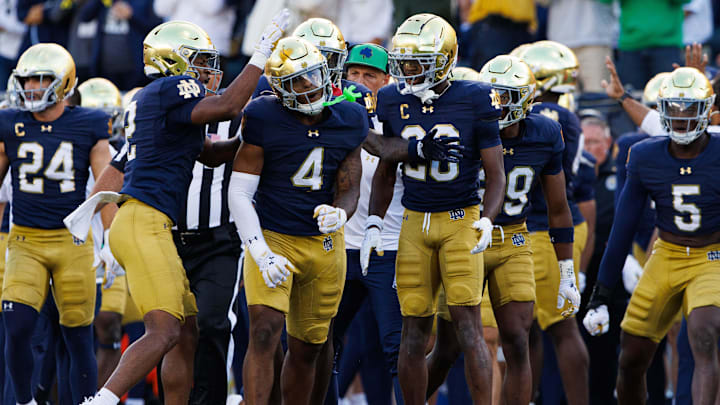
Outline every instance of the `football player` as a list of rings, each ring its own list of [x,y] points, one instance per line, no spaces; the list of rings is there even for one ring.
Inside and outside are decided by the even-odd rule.
[[[69,381],[73,401],[79,402],[97,389],[97,372],[92,341],[93,336],[92,325],[96,296],[92,243],[79,244],[64,227],[62,219],[85,199],[86,187],[90,170],[97,176],[110,159],[108,140],[111,130],[110,118],[105,112],[79,107],[66,107],[64,100],[76,89],[75,62],[65,49],[55,44],[36,44],[22,54],[12,76],[18,109],[0,111],[0,175],[11,169],[13,190],[12,225],[9,237],[7,262],[2,296],[6,331],[6,359],[18,404],[35,403],[31,391],[32,362],[31,337],[40,310],[47,297],[50,279],[59,314],[62,336],[70,357]]]
[[[120,343],[122,336],[122,315],[125,310],[127,287],[124,274],[119,276],[115,279],[115,271],[111,266],[117,266],[117,263],[110,254],[109,263],[104,263],[102,248],[109,249],[104,243],[102,224],[99,229],[99,235],[93,232],[93,237],[100,236],[99,243],[94,241],[95,255],[99,260],[98,266],[105,271],[108,282],[104,287],[102,292],[100,310],[95,319],[94,323],[98,341],[97,359],[98,369],[98,383],[101,387],[107,380],[120,359]],[[92,78],[79,85],[77,89],[81,96],[81,106],[101,110],[109,114],[113,120],[113,129],[118,125],[114,123],[119,120],[120,112],[122,108],[122,97],[116,86],[108,80],[103,78]],[[114,149],[110,153],[114,154]]]
[[[443,285],[466,364],[466,377],[475,403],[490,403],[491,373],[488,350],[483,340],[480,313],[483,277],[481,252],[491,243],[492,221],[500,211],[505,190],[505,180],[498,124],[501,111],[498,98],[487,85],[466,81],[450,84],[448,77],[457,60],[457,41],[454,29],[443,19],[431,14],[418,14],[408,18],[395,32],[389,57],[391,74],[396,81],[396,86],[386,86],[378,93],[378,118],[383,124],[383,136],[408,139],[408,162],[403,163],[402,177],[405,189],[402,202],[405,209],[399,241],[396,274],[398,295],[403,317],[403,329],[398,367],[405,404],[424,404],[428,381],[425,363],[425,350],[432,328],[438,288]],[[392,197],[398,161],[382,156],[374,176],[364,249],[374,248],[380,243],[376,236],[382,229],[384,216]],[[425,154],[423,146],[436,137],[439,143],[458,143],[467,149],[462,157],[441,162],[436,157]],[[485,169],[487,181],[484,212],[480,215],[478,188],[478,174],[481,167]]]
[[[574,279],[572,242],[558,242],[563,239],[562,233],[569,233],[565,240],[572,238],[572,220],[565,192],[565,181],[562,165],[564,147],[561,128],[558,123],[540,114],[530,113],[536,82],[530,67],[516,57],[503,55],[490,60],[481,70],[478,80],[490,84],[499,97],[504,112],[500,124],[500,134],[503,145],[504,163],[507,179],[507,187],[501,213],[494,220],[501,229],[493,234],[493,243],[484,253],[484,268],[490,297],[502,340],[502,345],[507,365],[507,371],[502,394],[504,402],[508,404],[526,404],[530,402],[532,385],[529,357],[528,336],[533,317],[533,303],[535,299],[535,285],[528,231],[525,222],[529,209],[529,194],[531,189],[540,183],[547,202],[550,233],[557,236],[553,245],[559,266],[560,289],[557,296],[557,309],[561,309],[569,300],[572,308],[578,309],[580,296],[573,282],[566,282]],[[438,338],[428,362],[432,383],[429,392],[440,385],[459,352],[447,311],[438,309]]]
[[[337,312],[345,280],[346,260],[342,226],[356,210],[361,172],[360,149],[368,130],[367,111],[356,103],[341,103],[325,107],[332,98],[332,85],[326,59],[315,46],[306,40],[293,36],[281,40],[267,63],[269,81],[278,96],[263,96],[252,101],[244,110],[243,141],[235,159],[229,193],[230,209],[246,248],[244,278],[250,321],[250,339],[243,370],[246,399],[252,404],[267,404],[272,390],[274,371],[273,358],[287,317],[288,350],[282,369],[282,391],[283,403],[309,404],[313,388],[325,392],[328,381],[314,381],[319,356],[327,339],[331,320]]]
[[[617,381],[618,404],[645,404],[647,392],[645,374],[659,342],[669,329],[677,312],[681,307],[687,322],[690,342],[695,362],[694,380],[692,386],[693,404],[715,404],[718,386],[717,343],[720,333],[720,282],[717,262],[720,257],[720,231],[718,205],[718,189],[714,186],[717,175],[717,161],[714,157],[720,152],[720,137],[706,133],[715,96],[710,83],[701,72],[693,68],[677,68],[662,84],[658,98],[658,108],[668,137],[654,137],[636,144],[630,149],[626,181],[620,196],[607,249],[602,260],[597,282],[584,321],[585,328],[593,335],[606,333],[609,323],[607,304],[612,290],[620,277],[624,261],[638,227],[647,198],[651,198],[656,204],[659,237],[632,296],[621,325],[623,329]]]
[[[120,396],[142,378],[163,358],[162,375],[166,403],[187,403],[193,379],[193,362],[197,333],[195,300],[173,241],[171,230],[187,192],[195,159],[205,162],[224,161],[231,157],[237,146],[236,141],[212,143],[205,138],[204,123],[232,119],[243,109],[276,42],[287,26],[288,12],[284,9],[265,30],[249,63],[222,95],[205,97],[205,92],[217,92],[222,74],[218,67],[218,53],[206,32],[195,24],[179,21],[167,22],[154,28],[143,41],[145,73],[154,80],[136,94],[126,110],[125,133],[128,147],[124,183],[120,194],[125,201],[116,214],[109,232],[109,241],[112,254],[126,272],[129,291],[145,320],[145,335],[125,351],[117,368],[103,387],[88,404],[118,404]]]
[[[562,127],[565,146],[563,157],[563,169],[567,186],[567,197],[573,218],[574,231],[563,236],[550,234],[545,197],[539,188],[530,193],[530,210],[528,214],[527,223],[533,248],[533,259],[537,293],[535,309],[538,327],[550,334],[558,357],[558,366],[569,405],[587,404],[589,399],[588,388],[588,354],[575,321],[566,316],[577,313],[577,307],[558,312],[556,305],[558,287],[561,283],[557,270],[558,261],[552,250],[553,240],[557,243],[573,242],[573,256],[574,268],[580,269],[580,259],[587,242],[587,225],[573,199],[573,183],[576,179],[582,148],[581,130],[579,120],[576,115],[558,104],[560,95],[570,92],[575,88],[578,63],[574,53],[564,45],[551,41],[541,41],[517,50],[516,55],[530,66],[537,81],[536,102],[531,111],[545,115],[559,122]],[[540,369],[542,363],[541,334],[536,327],[530,336],[534,373],[534,387],[539,383]],[[564,280],[577,286],[577,271],[575,281]]]

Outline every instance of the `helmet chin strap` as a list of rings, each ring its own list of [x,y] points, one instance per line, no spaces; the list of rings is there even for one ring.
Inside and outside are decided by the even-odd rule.
[[[447,86],[440,93],[436,93],[432,88],[428,88],[424,90],[412,93],[420,99],[423,104],[432,104],[434,100],[439,98],[443,94],[444,94],[451,85],[451,82],[447,82]]]

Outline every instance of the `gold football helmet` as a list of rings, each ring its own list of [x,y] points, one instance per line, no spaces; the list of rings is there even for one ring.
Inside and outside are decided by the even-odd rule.
[[[73,93],[77,82],[75,63],[69,52],[59,45],[50,43],[42,43],[31,46],[20,56],[17,65],[10,78],[12,84],[8,86],[8,90],[14,92],[10,97],[19,109],[33,112],[42,111],[54,104],[62,101]],[[50,78],[51,82],[48,86],[32,90],[25,90],[25,81],[32,77],[38,78],[42,84],[44,78]]]
[[[449,76],[449,80],[452,81],[460,80],[477,81],[479,80],[479,73],[475,70],[471,68],[465,67],[455,67],[451,72]]]
[[[448,78],[457,61],[457,39],[455,31],[449,23],[442,18],[432,14],[417,14],[406,19],[398,28],[392,39],[392,47],[389,53],[389,65],[390,73],[396,80],[396,84],[401,94],[413,94],[421,98],[424,102],[433,98],[433,94],[427,93],[430,89]]]
[[[501,55],[492,59],[485,64],[479,74],[479,80],[491,85],[499,100],[505,114],[499,122],[500,129],[505,128],[525,118],[530,108],[534,98],[536,80],[529,66],[520,59],[509,55]]]
[[[126,92],[122,97],[122,109],[126,109],[132,100],[132,99],[138,91],[142,89],[142,87],[136,87]]]
[[[344,67],[348,53],[347,45],[340,30],[332,21],[322,18],[310,18],[298,26],[293,32],[293,36],[302,38],[313,44],[326,58],[332,82],[336,87],[340,87]]]
[[[518,46],[509,53],[510,56],[514,56],[522,59],[522,55],[524,51],[528,49],[532,44],[530,43],[526,43]]]
[[[98,77],[89,79],[78,86],[77,90],[81,95],[81,107],[100,109],[111,115],[113,130],[113,135],[118,135],[122,128],[122,122],[121,113],[122,109],[121,96],[120,92],[114,84],[108,80],[103,78]]]
[[[285,107],[309,115],[315,115],[321,113],[324,107],[324,103],[332,99],[332,85],[326,59],[316,47],[307,40],[297,37],[287,37],[280,40],[266,63],[265,71],[273,89]]]
[[[706,129],[710,120],[710,115],[715,96],[710,82],[705,75],[695,68],[687,67],[681,67],[672,72],[661,84],[658,96],[658,110],[661,116],[662,125],[673,141],[679,144],[686,145],[698,138]]]
[[[192,23],[184,21],[170,21],[153,28],[143,41],[143,55],[146,75],[151,78],[167,76],[187,75],[203,81],[202,72],[208,75],[203,84],[208,92],[215,93],[219,90],[223,72],[219,68],[219,54],[207,33],[200,27]]]
[[[643,104],[649,107],[656,107],[657,103],[658,95],[661,87],[664,80],[672,74],[669,72],[663,72],[659,73],[649,80],[646,85],[643,92],[642,99]]]
[[[537,81],[537,96],[549,91],[556,93],[568,93],[576,90],[578,69],[579,66],[577,58],[573,51],[565,45],[552,41],[538,41],[528,46],[518,50],[518,57],[530,66]]]

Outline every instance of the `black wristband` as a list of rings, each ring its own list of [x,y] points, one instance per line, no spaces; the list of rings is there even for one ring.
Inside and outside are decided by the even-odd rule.
[[[633,97],[631,95],[626,89],[623,94],[617,99],[618,103],[622,105],[625,99]]]
[[[593,309],[598,307],[609,302],[612,292],[612,290],[599,283],[596,283],[593,289],[590,299],[588,303],[588,309]]]

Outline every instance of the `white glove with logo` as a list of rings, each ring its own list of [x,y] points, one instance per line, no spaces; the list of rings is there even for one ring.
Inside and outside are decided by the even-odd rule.
[[[634,290],[637,285],[639,280],[643,273],[643,267],[639,263],[632,255],[628,255],[624,264],[622,274],[623,283],[625,288],[628,293],[632,294]]]
[[[367,218],[364,238],[360,250],[360,260],[362,273],[363,277],[367,275],[367,271],[372,250],[374,249],[379,256],[384,255],[382,236],[381,236],[383,224],[383,219],[376,215],[372,215]]]
[[[471,250],[471,254],[476,254],[482,252],[492,245],[492,235],[493,225],[491,220],[486,217],[482,217],[479,221],[475,221],[471,227],[482,233],[479,240],[475,247]]]
[[[579,309],[581,301],[580,293],[575,283],[574,265],[572,259],[565,259],[563,260],[559,260],[560,282],[557,299],[557,309],[562,309],[567,302],[570,306],[562,312],[562,316],[566,318],[571,316],[577,313]]]
[[[268,26],[264,30],[260,39],[255,46],[255,52],[248,63],[254,65],[262,70],[265,66],[265,63],[270,56],[274,48],[278,41],[283,35],[289,24],[290,16],[289,9],[285,8],[276,15]]]
[[[325,234],[334,232],[340,229],[344,225],[347,220],[347,216],[344,209],[335,207],[326,204],[322,204],[315,207],[313,218],[317,218],[318,227],[321,233]]]
[[[607,305],[603,304],[594,309],[589,309],[583,320],[583,325],[591,336],[598,336],[604,334],[609,330],[609,315]]]
[[[108,239],[109,230],[105,230],[103,245],[100,252],[100,258],[105,267],[105,282],[102,289],[107,289],[113,284],[115,277],[120,276],[125,274],[124,269],[118,264],[111,251],[109,245],[109,237]]]
[[[267,286],[271,288],[275,288],[280,284],[284,282],[291,273],[298,273],[297,269],[283,256],[274,254],[274,253],[268,250],[257,259],[256,262]]]

